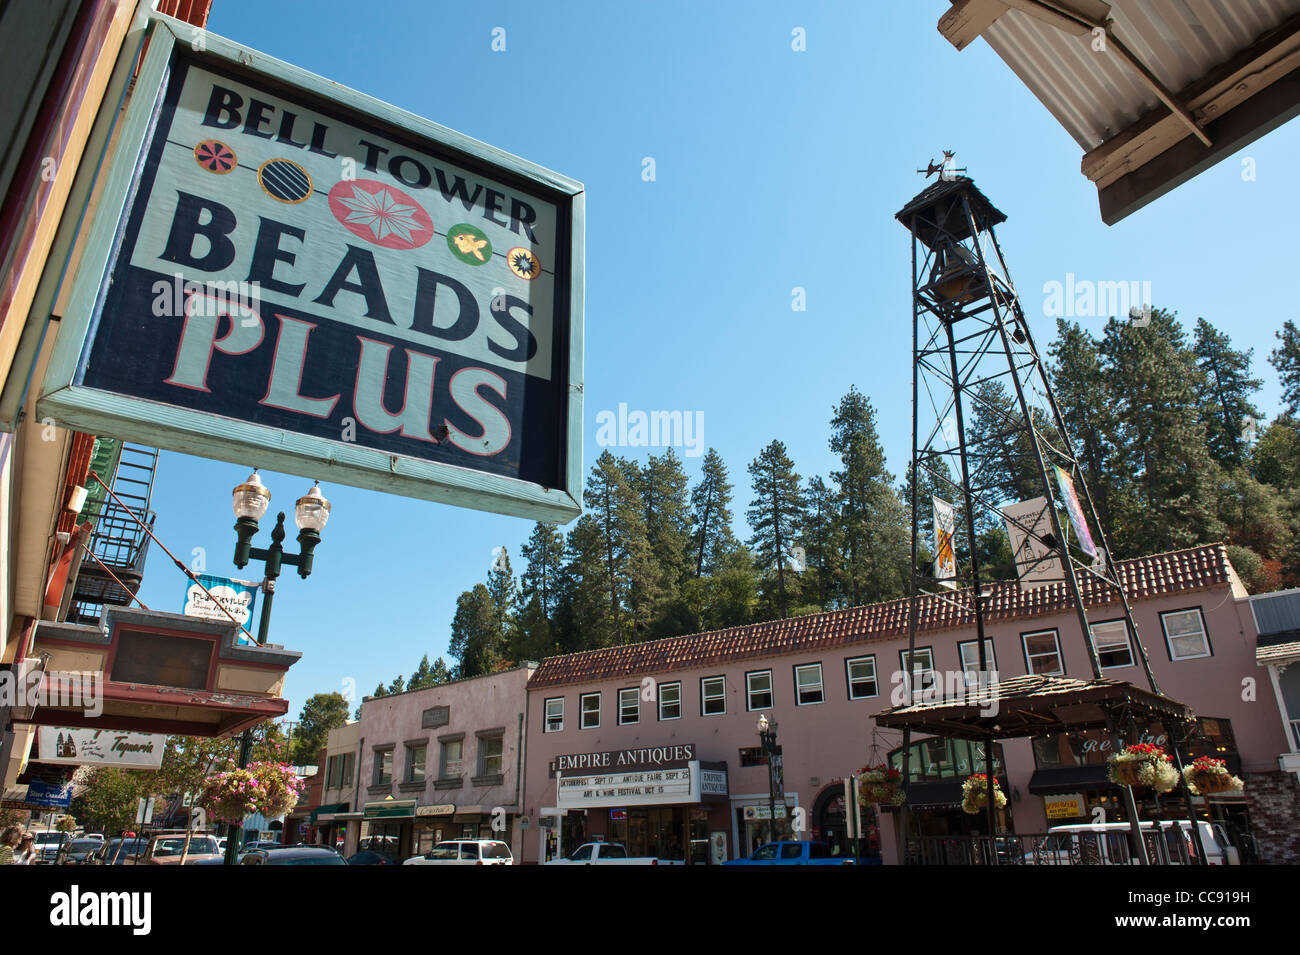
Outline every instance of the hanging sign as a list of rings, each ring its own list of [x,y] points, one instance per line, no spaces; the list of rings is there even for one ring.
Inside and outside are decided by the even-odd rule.
[[[214,575],[195,575],[202,586],[190,581],[187,586],[183,614],[189,616],[228,621],[233,617],[242,627],[247,628],[254,612],[258,584]]]
[[[1054,466],[1058,487],[1075,532],[1080,549],[1095,560],[1099,555],[1093,541],[1079,500],[1071,478],[1068,472],[1058,466]]]
[[[955,510],[951,504],[936,497],[932,497],[934,532],[934,575],[939,586],[951,589],[956,589],[956,567],[954,543],[955,521]]]
[[[160,769],[165,747],[166,734],[153,734],[114,730],[103,730],[40,726],[39,731],[40,762],[47,763],[104,766],[138,769]]]
[[[1047,499],[1039,497],[1027,501],[1005,506],[1002,511],[1022,589],[1027,590],[1062,582],[1064,578],[1064,570],[1055,550],[1043,542],[1052,536],[1052,528]]]
[[[567,178],[213,35],[156,15],[150,18],[150,44],[117,133],[95,217],[77,264],[37,413],[93,433],[109,433],[170,449],[501,513],[563,523],[580,513],[583,186]]]

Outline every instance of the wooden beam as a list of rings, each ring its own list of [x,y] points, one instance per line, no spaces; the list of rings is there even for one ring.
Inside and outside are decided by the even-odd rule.
[[[1099,203],[1103,221],[1112,225],[1238,150],[1300,114],[1300,69],[1296,69],[1207,127],[1214,141],[1213,147],[1206,147],[1190,136],[1099,190]]]
[[[1077,36],[1087,35],[1095,28],[1104,27],[1110,15],[1110,5],[1099,0],[1035,0],[1005,0],[1007,5],[1069,34]]]
[[[1008,9],[1008,5],[1000,0],[953,0],[953,6],[941,16],[937,26],[939,31],[958,51],[962,50],[977,38]]]
[[[1297,14],[1179,92],[1178,98],[1202,125],[1220,117],[1300,65],[1300,14]],[[1128,127],[1084,155],[1081,164],[1082,173],[1102,189],[1176,144],[1187,135],[1185,128],[1176,117],[1158,107],[1149,111]]]

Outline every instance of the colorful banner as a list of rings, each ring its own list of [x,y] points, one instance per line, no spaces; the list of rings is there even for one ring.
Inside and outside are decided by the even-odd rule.
[[[230,622],[232,614],[242,627],[248,628],[255,609],[258,584],[214,575],[195,575],[202,586],[191,581],[187,586],[183,615]],[[230,615],[223,611],[223,607],[229,611]]]
[[[1070,475],[1059,466],[1054,466],[1058,485],[1077,538],[1080,549],[1094,559],[1099,556],[1090,534],[1084,514]]]
[[[934,531],[933,551],[935,555],[934,564],[934,575],[939,586],[951,589],[957,588],[954,539],[955,527],[955,510],[952,504],[932,496]]]

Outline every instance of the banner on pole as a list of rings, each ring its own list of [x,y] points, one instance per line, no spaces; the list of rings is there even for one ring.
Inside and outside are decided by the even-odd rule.
[[[1064,581],[1064,570],[1054,548],[1044,542],[1052,538],[1052,527],[1048,501],[1044,496],[1002,507],[1002,511],[1018,573],[1021,589],[1028,590]]]
[[[954,590],[957,586],[954,540],[955,526],[955,510],[953,505],[936,497],[932,497],[934,532],[934,574],[939,586]]]
[[[1079,500],[1069,473],[1055,465],[1057,483],[1076,535],[1080,549],[1095,560],[1099,555],[1093,541]]]

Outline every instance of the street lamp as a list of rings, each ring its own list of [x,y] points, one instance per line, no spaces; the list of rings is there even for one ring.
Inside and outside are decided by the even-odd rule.
[[[769,774],[769,825],[773,843],[776,841],[776,816],[775,812],[776,796],[781,770],[781,758],[776,752],[777,723],[768,720],[765,714],[760,714],[757,723],[757,730],[760,737],[762,754],[767,758]],[[782,801],[784,810],[784,792],[782,792]]]
[[[300,530],[297,538],[301,549],[299,554],[285,553],[282,546],[286,533],[284,526],[285,512],[278,512],[276,524],[271,533],[272,545],[265,549],[252,547],[252,541],[271,501],[271,494],[255,470],[248,479],[234,488],[232,494],[232,508],[236,517],[235,530],[237,538],[234,556],[235,567],[242,569],[253,559],[265,561],[265,575],[262,583],[263,601],[257,639],[258,644],[266,644],[276,581],[284,564],[298,567],[299,576],[305,579],[312,573],[315,547],[320,543],[322,531],[330,514],[331,504],[320,491],[318,482],[294,504],[295,522]],[[242,826],[232,826],[228,837],[225,864],[236,865],[239,845],[242,838]],[[252,730],[245,730],[241,736],[238,766],[246,769],[251,755]]]

